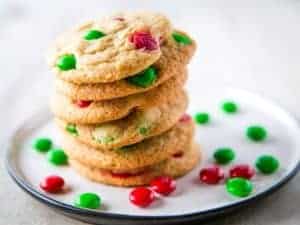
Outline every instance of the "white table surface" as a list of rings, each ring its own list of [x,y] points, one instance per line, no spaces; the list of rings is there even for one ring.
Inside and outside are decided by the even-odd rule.
[[[300,99],[300,91],[298,87],[300,83],[300,1],[295,0],[277,1],[258,0],[254,1],[235,0],[223,1],[195,1],[190,0],[178,1],[112,0],[104,1],[90,0],[80,1],[60,0],[42,1],[0,0],[0,69],[1,73],[0,92],[0,110],[1,120],[0,139],[3,147],[7,138],[18,124],[43,104],[47,103],[51,88],[52,75],[48,70],[44,59],[45,52],[50,42],[55,36],[66,28],[86,19],[99,16],[115,11],[127,9],[147,9],[160,11],[168,15],[176,26],[185,29],[195,37],[199,46],[198,51],[190,66],[190,76],[188,85],[197,84],[201,88],[215,88],[219,85],[225,85],[243,88],[259,93],[272,99],[300,118],[300,108],[297,103]],[[290,225],[299,224],[300,218],[300,176],[298,175],[287,185],[283,189],[254,205],[231,215],[219,218],[206,224],[223,224],[264,225],[279,224]],[[70,225],[83,224],[55,213],[23,193],[11,180],[6,173],[2,161],[0,165],[0,225],[22,225],[37,224],[41,225],[56,224]],[[5,148],[1,148],[0,157],[3,159]]]

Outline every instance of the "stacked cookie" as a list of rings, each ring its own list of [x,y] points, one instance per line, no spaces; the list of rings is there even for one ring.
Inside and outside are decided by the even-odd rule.
[[[187,71],[186,67],[196,48],[195,42],[186,34],[173,28],[167,18],[159,14],[141,12],[143,13],[123,13],[97,20],[88,22],[62,35],[55,43],[50,53],[49,62],[56,75],[55,86],[55,92],[51,100],[51,107],[62,135],[62,146],[69,157],[70,164],[81,174],[95,181],[118,186],[134,186],[148,184],[155,176],[166,175],[174,177],[182,176],[195,167],[199,160],[199,152],[193,141],[194,128],[191,119],[184,113],[187,107],[188,99],[183,87],[187,77]]]

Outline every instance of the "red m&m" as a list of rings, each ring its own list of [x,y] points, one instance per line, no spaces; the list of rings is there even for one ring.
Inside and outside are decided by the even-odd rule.
[[[152,203],[154,201],[155,197],[153,191],[147,188],[143,187],[139,187],[134,189],[130,192],[129,199],[133,204],[138,206],[141,207],[146,207]]]
[[[85,108],[89,106],[92,102],[93,101],[83,100],[76,100],[75,103],[78,107],[83,108]]]
[[[216,166],[212,166],[201,169],[201,170],[199,174],[199,178],[201,182],[208,184],[216,184],[220,182],[224,177],[224,173],[220,167]]]
[[[49,193],[57,193],[62,191],[64,184],[64,179],[62,177],[55,175],[50,175],[52,176],[47,176],[40,184],[40,188]]]
[[[168,176],[162,176],[155,178],[151,181],[150,185],[152,190],[160,194],[164,195],[168,195],[176,189],[176,184],[175,180]]]
[[[231,178],[237,177],[241,177],[247,179],[251,179],[255,174],[255,170],[248,165],[246,164],[239,164],[234,166],[230,169],[229,174]]]
[[[143,49],[151,51],[159,48],[159,44],[157,40],[148,32],[144,31],[135,31],[130,37],[129,39],[134,45],[136,49]]]

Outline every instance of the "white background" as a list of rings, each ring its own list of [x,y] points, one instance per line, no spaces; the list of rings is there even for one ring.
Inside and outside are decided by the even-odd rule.
[[[226,85],[248,89],[262,94],[272,99],[292,112],[296,117],[300,118],[300,109],[297,104],[300,99],[300,67],[299,63],[300,55],[300,1],[295,0],[277,1],[269,1],[265,0],[249,1],[240,0],[234,1],[195,1],[188,0],[174,1],[152,1],[80,0],[76,1],[66,0],[32,1],[0,0],[0,71],[1,75],[0,90],[0,121],[1,125],[0,134],[1,141],[5,142],[12,129],[32,112],[39,108],[40,104],[47,103],[47,97],[50,93],[52,76],[45,63],[44,56],[50,41],[66,28],[86,19],[99,16],[115,11],[127,9],[148,9],[163,12],[171,18],[174,25],[189,32],[198,41],[198,50],[190,66],[190,79],[188,85],[196,85],[200,88],[216,88],[220,85]],[[298,224],[300,219],[299,211],[300,205],[300,180],[299,174],[292,182],[281,191],[247,210],[241,211],[239,216],[234,215],[216,220],[213,224]],[[0,224],[80,224],[53,213],[23,194],[8,178],[1,163],[0,174]],[[4,149],[0,149],[0,156],[3,157]]]

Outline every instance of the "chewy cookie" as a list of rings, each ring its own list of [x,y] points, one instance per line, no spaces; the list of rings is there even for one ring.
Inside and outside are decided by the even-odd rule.
[[[165,103],[157,106],[151,107],[141,110],[135,110],[126,117],[122,119],[96,125],[73,125],[73,130],[68,130],[69,126],[69,123],[61,120],[57,120],[58,125],[67,131],[72,135],[76,134],[77,139],[90,146],[101,149],[108,149],[115,148],[136,143],[150,137],[158,135],[166,131],[176,124],[185,111],[187,106],[188,100],[186,95],[184,92],[183,95],[179,95],[174,101]]]
[[[75,83],[98,83],[113,82],[138,73],[153,64],[161,55],[160,43],[170,36],[172,28],[168,19],[164,16],[156,13],[142,12],[134,13],[121,13],[116,15],[85,23],[72,30],[67,32],[60,37],[50,51],[48,59],[49,64],[59,78]]]
[[[75,160],[71,160],[70,163],[81,175],[90,179],[94,181],[117,186],[136,186],[145,185],[149,184],[152,179],[158,176],[167,175],[176,178],[182,176],[186,174],[190,171],[199,163],[200,159],[200,152],[195,144],[190,144],[185,146],[186,150],[184,154],[180,157],[173,157],[163,162],[147,168],[145,170],[132,173],[126,172],[122,173],[118,173],[93,167],[87,166]]]
[[[108,150],[109,149],[101,150],[90,147],[80,142],[79,140],[62,130],[62,137],[61,144],[64,150],[70,158],[92,167],[117,171],[123,171],[134,170],[147,167],[161,162],[167,159],[172,155],[179,151],[183,150],[187,143],[191,142],[194,134],[194,125],[192,121],[183,123],[179,122],[170,130],[160,135],[145,140],[136,144],[116,149]]]
[[[72,99],[93,100],[103,100],[117,98],[127,96],[129,95],[147,91],[159,85],[174,76],[180,76],[180,74],[187,73],[185,66],[190,60],[195,50],[196,46],[194,41],[187,45],[183,45],[177,42],[172,38],[168,38],[161,47],[162,53],[161,57],[152,65],[144,71],[129,79],[124,79],[110,83],[84,84],[77,84],[65,81],[62,79],[57,78],[55,81],[55,86],[56,90]],[[133,79],[139,79],[137,83],[129,82]]]
[[[89,104],[88,107],[80,108],[75,101],[57,92],[54,93],[51,100],[51,108],[56,117],[74,124],[97,124],[122,118],[126,116],[135,109],[140,109],[157,106],[164,103],[173,101],[183,95],[182,85],[184,85],[186,78],[186,74],[181,74],[180,76],[174,77],[155,88],[147,92],[116,99],[101,101],[94,101]]]

